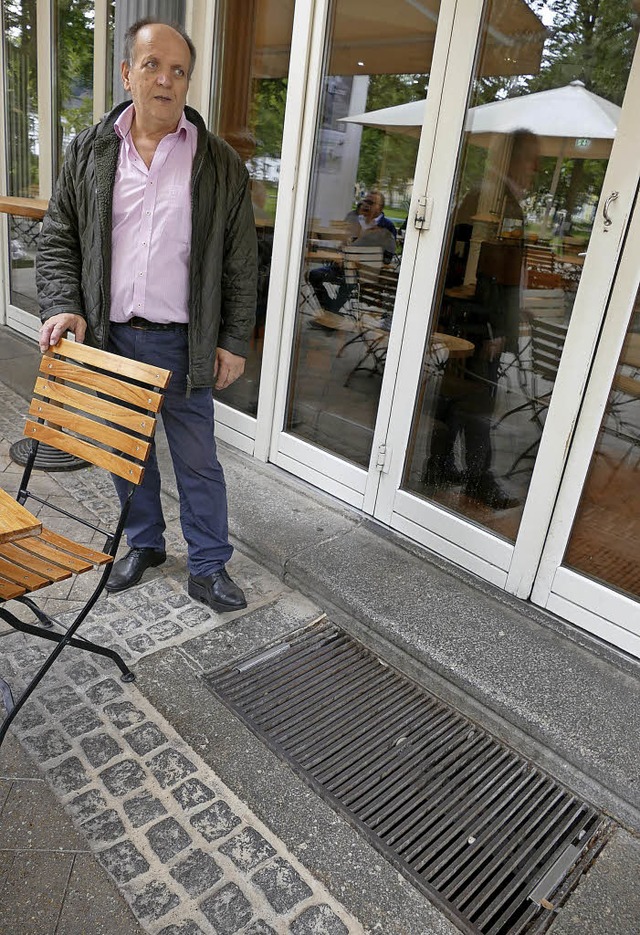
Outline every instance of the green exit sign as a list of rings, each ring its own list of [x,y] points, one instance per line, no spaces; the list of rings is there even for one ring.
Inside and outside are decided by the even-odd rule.
[[[575,142],[576,148],[584,149],[589,148],[592,142],[590,138],[577,138]]]

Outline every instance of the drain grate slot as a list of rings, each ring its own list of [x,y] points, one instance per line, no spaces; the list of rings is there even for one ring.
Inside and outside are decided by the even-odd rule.
[[[594,858],[610,824],[598,812],[415,683],[386,664],[336,626],[324,620],[292,635],[273,649],[237,662],[207,679],[214,692],[380,850],[399,869],[469,935],[511,935],[544,930],[554,917],[553,894],[564,894],[579,862]]]

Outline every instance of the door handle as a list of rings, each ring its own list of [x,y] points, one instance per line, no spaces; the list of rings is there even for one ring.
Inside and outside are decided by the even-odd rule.
[[[607,198],[603,207],[603,211],[604,223],[607,228],[612,224],[612,220],[608,212],[609,207],[619,196],[619,191],[614,191]]]

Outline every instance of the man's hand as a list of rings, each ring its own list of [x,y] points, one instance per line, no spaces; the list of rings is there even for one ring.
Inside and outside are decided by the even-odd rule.
[[[86,320],[80,315],[69,313],[61,313],[50,318],[41,326],[39,337],[39,344],[41,352],[45,352],[51,346],[56,345],[61,338],[69,331],[73,333],[76,341],[83,344],[87,326]]]
[[[245,358],[218,347],[216,350],[216,361],[214,367],[215,389],[222,390],[228,387],[234,382],[243,374],[245,367]]]

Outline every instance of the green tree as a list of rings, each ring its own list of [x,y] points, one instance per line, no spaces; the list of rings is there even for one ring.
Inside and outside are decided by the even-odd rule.
[[[93,124],[93,70],[94,48],[94,0],[57,0],[57,58],[56,65],[58,122],[57,126],[58,144],[57,157],[59,170],[66,145],[79,131]]]
[[[531,77],[526,84],[526,91],[530,93],[565,86],[575,80],[582,81],[586,89],[618,105],[622,103],[638,35],[637,0],[534,0],[534,6],[539,12],[543,7],[554,15],[539,74]],[[578,204],[594,199],[600,192],[606,167],[605,160],[568,160],[563,165],[555,198],[556,204],[572,212]],[[541,161],[538,183],[540,192],[548,191],[556,160],[546,159]]]
[[[36,5],[36,0],[7,0],[3,3],[2,16],[5,36],[7,113],[9,155],[8,162],[8,193],[18,196],[27,196],[37,194],[38,178],[38,163],[35,144],[38,111],[37,88]]]
[[[390,201],[403,201],[406,187],[413,177],[417,153],[418,139],[400,134],[391,133],[377,128],[363,127],[358,172],[358,178],[368,188],[379,187],[387,193]],[[370,111],[423,99],[426,95],[428,75],[420,74],[402,75],[371,75],[369,84],[366,109]]]
[[[587,89],[617,104],[622,103],[632,59],[638,36],[638,22],[637,3],[632,0],[534,0],[534,8],[539,11],[545,8],[554,15],[550,38],[546,44],[541,71],[527,82],[527,91],[532,92],[563,86],[574,80],[581,80]]]
[[[280,158],[281,154],[282,139],[287,91],[287,78],[275,78],[273,79],[258,79],[254,81],[251,109],[251,127],[256,143],[256,157]]]

